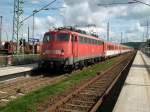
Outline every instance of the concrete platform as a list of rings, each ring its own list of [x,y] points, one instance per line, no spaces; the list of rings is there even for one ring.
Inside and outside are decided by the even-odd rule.
[[[144,54],[139,51],[138,51],[131,68],[130,70],[127,78],[120,94],[117,102],[114,108],[113,112],[150,112],[150,73],[147,68],[149,66],[145,64],[143,60],[144,59],[146,63],[150,62],[150,58],[146,57]]]
[[[0,77],[1,77],[14,74],[18,73],[22,73],[25,72],[30,71],[38,66],[36,65],[38,64],[29,64],[27,65],[13,66],[0,68]]]

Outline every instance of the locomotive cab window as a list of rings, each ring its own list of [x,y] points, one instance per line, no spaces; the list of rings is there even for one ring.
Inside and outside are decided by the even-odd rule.
[[[61,33],[57,35],[57,40],[62,41],[69,41],[69,36],[70,38],[69,34]]]
[[[53,36],[50,34],[46,34],[43,39],[43,43],[46,43],[52,40]]]

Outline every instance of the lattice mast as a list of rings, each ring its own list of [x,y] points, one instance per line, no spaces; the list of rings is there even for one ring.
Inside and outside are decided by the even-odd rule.
[[[23,16],[24,10],[23,12],[24,6],[23,8],[24,4],[24,0],[14,0],[14,9],[13,24],[13,30],[12,41],[16,41],[17,43],[17,54],[19,51],[19,42],[20,36],[19,38],[20,34],[20,30],[23,25],[22,19],[23,21]]]

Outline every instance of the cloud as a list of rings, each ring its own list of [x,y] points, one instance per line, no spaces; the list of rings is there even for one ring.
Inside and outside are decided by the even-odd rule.
[[[43,37],[44,33],[50,29],[54,27],[62,26],[62,22],[58,19],[54,17],[50,16],[46,16],[48,17],[35,17],[35,37],[39,38]]]
[[[127,33],[132,33],[143,32],[144,30],[143,26],[142,28],[139,22],[137,23],[136,23],[134,27],[131,27],[124,32]]]
[[[64,0],[64,4],[68,7],[65,10],[65,22],[63,23],[70,25],[86,26],[88,24],[95,24],[98,28],[102,29],[106,29],[106,24],[109,20],[112,26],[117,26],[110,29],[112,33],[109,35],[118,39],[120,39],[116,37],[120,36],[120,32],[123,32],[128,34],[125,36],[130,36],[132,37],[128,39],[131,40],[135,40],[133,41],[139,40],[135,38],[139,38],[140,40],[140,33],[142,33],[144,32],[144,28],[142,27],[143,23],[145,24],[145,22],[143,22],[143,20],[148,19],[150,19],[150,8],[147,6],[139,3],[126,5],[114,5],[106,7],[102,7],[98,6],[98,4],[102,4],[121,3],[125,3],[132,2],[132,0],[123,0],[125,1],[119,0],[76,0],[78,1],[70,0]],[[102,35],[106,36],[106,32],[99,31],[101,34]],[[150,1],[148,0],[142,0],[143,2],[150,3]],[[130,39],[133,38],[135,39]]]
[[[135,40],[140,37],[140,33],[144,32],[143,27],[141,27],[146,25],[146,20],[150,20],[150,9],[148,6],[141,4],[119,5],[114,5],[106,7],[102,7],[98,6],[98,4],[102,4],[121,3],[126,3],[134,0],[64,0],[64,2],[54,4],[53,6],[63,6],[67,7],[60,11],[62,11],[62,15],[61,12],[59,12],[47,13],[47,11],[43,11],[36,15],[35,20],[35,35],[39,37],[45,32],[49,29],[53,27],[59,27],[57,26],[67,25],[65,26],[72,25],[70,26],[76,25],[80,27],[84,27],[88,25],[89,24],[94,24],[98,27],[96,31],[105,39],[106,35],[107,23],[109,20],[110,24],[110,37],[113,37],[112,41],[113,40],[117,40],[117,38],[119,42],[120,31],[121,32],[127,33],[127,36],[131,36],[132,39],[130,40]],[[26,16],[31,14],[33,10],[31,9],[38,9],[40,8],[48,2],[53,1],[51,0],[30,0],[32,1],[26,0],[30,3],[30,7],[25,7],[25,12]],[[26,37],[27,30],[27,26],[29,25],[32,33],[32,17],[31,20],[25,23],[23,29]],[[142,0],[143,2],[150,3],[150,1],[148,0]],[[9,30],[9,24],[4,26],[8,28]],[[8,24],[8,21],[4,23]]]
[[[31,0],[31,3],[36,4],[37,4],[42,0]]]

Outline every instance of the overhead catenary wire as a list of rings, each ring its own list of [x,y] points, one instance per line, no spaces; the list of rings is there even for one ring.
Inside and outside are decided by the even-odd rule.
[[[33,13],[27,17],[22,20],[21,22],[23,22],[30,18],[31,17],[35,14],[43,10],[51,5],[57,1],[58,0],[53,0],[53,1],[39,9],[40,10],[37,10]]]
[[[144,4],[145,5],[150,6],[150,4],[146,3],[142,1],[136,0],[132,0],[138,3]]]
[[[104,4],[102,4],[100,3],[96,5],[100,6],[105,6],[118,5],[126,5],[139,3],[145,5],[150,6],[150,4],[148,3],[142,2],[144,1],[137,0],[133,0],[129,2],[123,2],[125,3],[121,2],[123,3],[119,2],[112,3]]]

